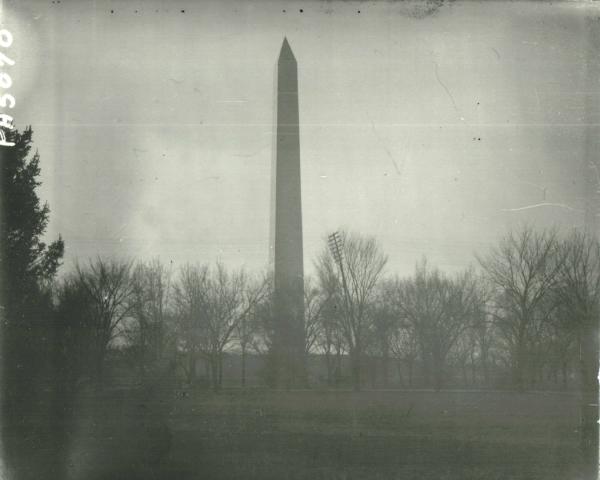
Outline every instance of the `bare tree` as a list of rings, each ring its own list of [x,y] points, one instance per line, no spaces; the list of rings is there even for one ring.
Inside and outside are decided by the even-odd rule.
[[[598,446],[597,400],[598,390],[597,372],[599,360],[599,333],[598,316],[600,312],[600,244],[596,238],[582,233],[574,232],[562,243],[561,248],[564,258],[558,281],[555,285],[555,291],[562,305],[569,310],[571,321],[570,330],[574,332],[579,349],[580,356],[579,367],[582,388],[581,403],[581,425],[583,454],[588,461],[597,464]]]
[[[582,351],[580,370],[582,382],[593,389],[597,381],[596,377],[597,361],[591,357],[593,352],[598,352],[597,343],[598,321],[600,294],[600,243],[591,237],[577,232],[571,235],[560,245],[564,255],[564,260],[558,280],[555,285],[555,291],[562,305],[569,308],[570,317],[569,327],[575,332]],[[586,358],[586,354],[591,356]]]
[[[240,347],[241,355],[241,383],[242,387],[246,387],[246,367],[248,350],[251,349],[257,353],[265,353],[267,347],[263,335],[263,320],[262,316],[265,308],[265,300],[269,298],[270,286],[270,279],[264,278],[251,285],[248,286],[246,294],[249,304],[249,309],[240,318],[235,327],[235,336]]]
[[[484,274],[480,274],[475,280],[474,303],[469,329],[473,339],[473,351],[470,352],[471,360],[471,366],[473,370],[473,379],[476,375],[475,370],[479,369],[481,373],[480,377],[484,385],[488,385],[490,381],[490,365],[491,367],[493,349],[497,346],[497,335],[495,329],[493,311],[495,307],[493,301],[493,287]]]
[[[387,257],[382,253],[378,244],[373,237],[366,237],[355,234],[350,234],[343,232],[339,238],[339,242],[336,253],[327,248],[323,251],[317,261],[318,276],[323,290],[336,292],[338,297],[344,299],[340,304],[340,327],[349,352],[351,362],[353,387],[358,390],[361,385],[361,374],[362,364],[369,327],[369,319],[368,310],[373,299],[376,287],[387,261]]]
[[[418,338],[424,369],[425,379],[429,380],[433,374],[434,387],[439,390],[443,386],[445,362],[450,351],[467,328],[477,302],[475,277],[471,270],[466,271],[453,278],[449,278],[436,269],[429,269],[424,258],[417,268],[414,278],[399,283],[397,304],[402,310],[404,316],[411,324]]]
[[[341,327],[343,310],[341,306],[343,296],[338,279],[331,269],[335,267],[331,258],[324,252],[316,264],[317,268],[319,289],[324,298],[320,318],[320,326],[317,344],[325,359],[327,375],[327,385],[332,385],[341,381],[342,373],[342,358],[346,350]],[[326,268],[318,268],[319,262]]]
[[[341,377],[342,357],[345,351],[344,341],[340,326],[340,317],[341,309],[339,306],[340,302],[339,297],[327,295],[323,303],[319,318],[320,322],[319,334],[316,340],[316,344],[320,352],[324,355],[325,359],[327,375],[327,384],[331,386],[334,382],[339,383]]]
[[[531,339],[535,338],[536,332],[549,315],[552,304],[545,301],[556,284],[562,263],[556,231],[535,232],[531,227],[526,227],[516,234],[512,231],[484,258],[478,257],[479,262],[491,281],[497,287],[495,318],[499,330],[511,351],[513,381],[520,389],[524,389],[525,371],[527,362],[528,348]]]
[[[206,334],[203,319],[203,290],[208,272],[208,267],[204,265],[198,265],[186,264],[181,268],[178,279],[174,286],[173,296],[176,319],[177,349],[184,352],[186,358],[181,364],[186,376],[188,383],[192,384],[196,379],[197,362],[202,352],[206,351]]]
[[[247,353],[252,344],[257,331],[257,318],[254,311],[250,311],[240,319],[235,330],[235,335],[240,346],[241,368],[241,386],[246,387],[246,375]]]
[[[247,320],[253,309],[267,293],[266,281],[253,286],[243,270],[229,272],[222,263],[217,262],[212,269],[206,265],[186,266],[182,268],[179,280],[174,289],[175,304],[178,312],[180,336],[180,347],[188,353],[188,359],[186,372],[191,382],[196,376],[196,362],[201,354],[208,362],[211,383],[214,390],[218,390],[222,386],[223,370],[223,357],[225,349],[234,341],[236,330],[243,321]],[[247,339],[246,331],[241,334]]]
[[[55,289],[56,299],[56,316],[60,346],[57,350],[62,371],[64,372],[64,387],[68,393],[73,393],[82,379],[91,379],[94,375],[94,360],[92,353],[94,346],[94,338],[92,334],[95,329],[93,321],[91,306],[91,300],[77,275],[71,274],[58,283]]]
[[[262,298],[266,291],[264,285],[253,289],[248,287],[248,277],[243,270],[230,273],[222,263],[218,262],[205,278],[203,290],[202,310],[205,324],[205,330],[207,337],[207,349],[206,353],[211,367],[211,377],[213,389],[218,390],[222,384],[222,363],[224,350],[232,340],[232,335],[240,322]]]
[[[459,336],[453,347],[448,354],[448,363],[453,366],[456,374],[460,373],[462,378],[462,385],[466,388],[469,384],[470,353],[475,350],[474,340],[467,329],[463,334]]]
[[[133,307],[132,299],[133,293],[133,288],[131,280],[131,262],[99,258],[85,267],[76,266],[77,278],[87,297],[89,309],[93,350],[95,369],[95,376],[99,386],[103,386],[104,378],[104,366],[107,350],[112,341],[121,334],[124,320],[131,315]]]
[[[131,332],[133,344],[137,347],[140,370],[142,378],[144,378],[148,367],[154,365],[163,358],[169,332],[167,323],[169,319],[168,303],[171,290],[171,271],[161,263],[160,259],[156,258],[148,262],[139,262],[133,270],[132,278],[133,290],[132,300],[133,304],[132,314],[136,321]]]
[[[318,289],[311,277],[305,277],[304,281],[305,285],[304,288],[305,319],[304,323],[305,331],[305,354],[309,355],[317,345],[323,326],[323,312],[328,300],[327,294]]]
[[[387,316],[389,323],[390,330],[388,333],[389,350],[397,362],[397,370],[401,386],[413,387],[413,382],[414,370],[415,364],[419,355],[419,340],[418,335],[415,329],[415,325],[406,314],[403,304],[403,290],[406,282],[397,277],[388,279],[384,282],[381,289],[380,300],[386,304]],[[404,369],[407,376],[407,384],[404,380]]]
[[[258,355],[268,358],[269,352],[272,352],[272,346],[275,334],[274,295],[274,282],[271,274],[264,279],[264,293],[262,297],[256,304],[253,309],[255,322],[254,327],[256,332],[252,337],[250,344],[251,349]]]
[[[375,358],[380,361],[382,381],[384,387],[389,386],[389,361],[392,350],[392,344],[395,333],[399,330],[400,322],[399,312],[394,304],[396,281],[387,279],[380,284],[371,311],[372,320],[371,323],[371,337],[370,348]]]
[[[573,321],[571,308],[569,303],[560,302],[556,309],[551,314],[547,327],[548,358],[547,360],[548,366],[555,383],[559,383],[558,377],[560,373],[561,378],[562,388],[566,390],[568,386],[569,376],[574,360],[577,358],[576,354],[579,347],[579,339],[580,333]]]
[[[391,351],[398,363],[398,370],[401,383],[404,385],[403,374],[402,372],[405,367],[408,379],[406,386],[413,387],[414,366],[419,355],[419,350],[418,337],[414,327],[410,322],[401,322],[393,332],[390,339],[390,347]]]
[[[477,383],[479,378],[485,386],[489,383],[491,354],[496,344],[495,338],[496,334],[494,327],[493,318],[489,313],[491,289],[487,278],[481,274],[473,278],[473,297],[471,313],[468,326],[466,333],[470,340],[466,343],[470,346],[467,352],[468,360],[471,370],[471,380],[473,384]]]

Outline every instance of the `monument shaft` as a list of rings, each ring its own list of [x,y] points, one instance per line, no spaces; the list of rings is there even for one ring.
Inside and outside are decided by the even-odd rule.
[[[284,39],[278,62],[277,85],[277,123],[275,209],[275,248],[274,273],[275,301],[277,357],[279,375],[278,384],[297,384],[304,375],[304,294],[300,159],[298,96],[297,64],[288,42]]]

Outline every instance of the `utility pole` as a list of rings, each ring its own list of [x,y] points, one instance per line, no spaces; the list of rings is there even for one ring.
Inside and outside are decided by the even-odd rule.
[[[344,238],[337,231],[328,236],[328,243],[330,251],[339,268],[342,281],[342,286],[344,293],[345,312],[342,312],[348,317],[344,320],[347,323],[345,328],[349,344],[353,375],[354,388],[356,391],[360,390],[360,366],[361,345],[360,347],[361,338],[356,329],[354,309],[346,278],[346,273],[344,268],[343,255]]]
[[[340,237],[339,233],[337,231],[328,236],[328,242],[329,248],[334,259],[339,268],[342,280],[342,285],[344,292],[344,297],[348,307],[350,307],[350,298],[346,280],[343,262],[342,248],[343,246],[343,238]]]

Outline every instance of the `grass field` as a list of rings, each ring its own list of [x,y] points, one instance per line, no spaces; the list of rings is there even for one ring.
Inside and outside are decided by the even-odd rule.
[[[548,479],[573,480],[581,478],[577,428],[578,406],[576,395],[554,393],[371,391],[362,392],[310,391],[277,392],[236,390],[219,394],[197,393],[178,397],[171,392],[114,391],[80,400],[69,443],[66,477],[76,479],[234,479],[487,479]]]

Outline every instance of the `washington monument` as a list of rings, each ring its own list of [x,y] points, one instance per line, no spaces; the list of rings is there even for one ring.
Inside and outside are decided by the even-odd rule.
[[[304,292],[300,158],[297,63],[288,41],[284,39],[278,60],[277,75],[277,117],[275,191],[275,208],[274,297],[275,335],[272,354],[274,381],[275,385],[288,387],[303,384],[305,379],[304,342]]]

